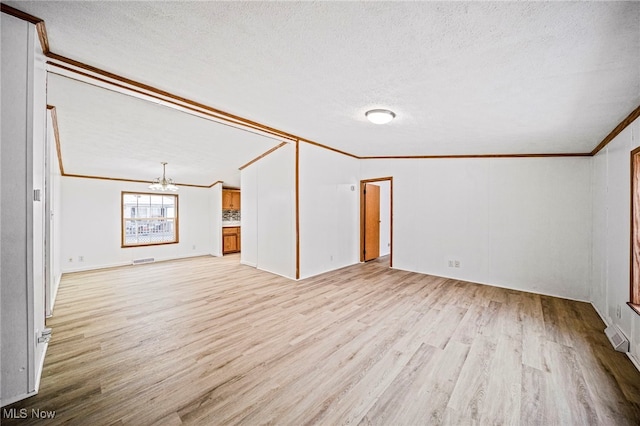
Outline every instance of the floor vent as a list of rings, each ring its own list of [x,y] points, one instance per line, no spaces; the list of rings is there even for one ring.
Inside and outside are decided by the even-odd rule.
[[[153,258],[143,258],[141,259],[137,259],[133,260],[133,265],[148,263],[151,263],[155,261],[155,259]]]
[[[605,333],[615,350],[621,352],[625,353],[629,351],[629,342],[616,325],[611,325],[605,329]]]

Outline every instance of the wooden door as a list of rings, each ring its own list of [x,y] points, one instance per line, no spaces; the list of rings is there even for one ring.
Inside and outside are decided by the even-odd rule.
[[[374,184],[366,183],[364,186],[364,262],[379,257],[380,235],[380,187]]]

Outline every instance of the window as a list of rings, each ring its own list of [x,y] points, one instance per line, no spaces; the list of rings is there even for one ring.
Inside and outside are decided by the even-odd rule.
[[[162,195],[143,193],[122,192],[122,200],[121,204],[122,212],[122,247],[127,247],[153,245],[178,243],[178,195]]]
[[[630,305],[640,314],[640,147],[631,152],[631,230],[630,247],[631,251],[630,282]]]

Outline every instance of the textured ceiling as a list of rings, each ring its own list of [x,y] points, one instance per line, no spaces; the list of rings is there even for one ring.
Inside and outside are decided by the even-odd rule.
[[[52,51],[170,92],[360,156],[589,152],[625,117],[640,104],[640,2],[164,2],[9,2],[11,6],[45,19]],[[378,106],[395,110],[398,118],[388,125],[376,126],[365,121],[364,111]],[[203,155],[196,148],[191,155]]]
[[[238,168],[280,143],[280,141],[224,125],[151,102],[139,99],[54,74],[48,74],[48,102],[56,107],[61,145],[61,152],[66,173],[84,175],[149,180],[162,174],[161,162],[167,161],[167,176],[176,182],[200,185],[209,185],[221,179],[225,185],[240,187]]]

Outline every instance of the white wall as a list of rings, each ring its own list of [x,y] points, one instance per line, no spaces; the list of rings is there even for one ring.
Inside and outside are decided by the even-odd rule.
[[[361,179],[389,176],[394,177],[394,233],[393,252],[395,268],[581,300],[589,300],[588,286],[591,250],[590,158],[524,158],[519,159],[460,159],[362,160],[361,165]],[[449,268],[448,260],[460,260],[460,268]]]
[[[637,119],[592,159],[593,209],[593,243],[591,287],[591,301],[609,325],[616,323],[631,341],[631,354],[637,365],[640,365],[640,317],[625,303],[629,301],[630,240],[630,152],[640,145],[640,119]],[[618,308],[621,314],[619,319],[616,314]]]
[[[36,343],[36,337],[44,327],[44,274],[43,253],[44,195],[41,201],[34,201],[34,189],[43,190],[46,104],[44,61],[34,25],[3,13],[1,17],[2,48],[1,53],[1,108],[0,185],[0,282],[0,348],[0,405],[5,405],[28,396],[37,391],[46,345]]]
[[[242,206],[241,225],[241,263],[254,265],[259,269],[295,279],[296,242],[295,227],[295,144],[287,144],[259,160],[241,171],[241,202]]]
[[[180,187],[178,192],[179,224],[179,243],[153,246],[121,248],[121,191],[148,192],[148,184],[82,178],[62,177],[62,246],[61,255],[63,272],[68,272],[131,264],[134,259],[153,257],[156,261],[203,255],[216,254],[215,248],[220,245],[218,227],[214,228],[216,212],[212,211],[216,204],[212,200],[217,191],[209,188]],[[78,261],[81,255],[85,261]]]
[[[210,210],[212,217],[212,223],[211,221],[213,239],[211,242],[211,250],[210,254],[214,256],[223,256],[222,243],[222,184],[218,184],[209,189],[209,193]]]
[[[33,267],[33,298],[31,302],[33,307],[33,331],[31,335],[41,336],[45,326],[46,309],[45,304],[45,255],[46,221],[48,217],[46,210],[46,190],[45,177],[46,171],[45,160],[47,145],[47,131],[46,84],[47,76],[45,66],[45,58],[35,26],[31,25],[29,33],[29,42],[33,53],[30,80],[32,121],[29,126],[32,131],[32,168],[33,190],[39,190],[41,200],[33,202],[32,218],[33,224],[32,245]],[[44,363],[44,358],[48,343],[34,343],[34,369],[30,378],[33,388],[37,393]]]
[[[305,278],[359,262],[359,160],[305,143],[300,143],[299,160],[300,263],[300,278]]]
[[[241,205],[242,209],[241,216],[241,263],[247,265],[254,267],[258,267],[258,174],[259,168],[254,162],[254,167],[247,167],[241,171]]]
[[[49,153],[49,171],[47,187],[50,202],[49,207],[49,225],[51,245],[51,249],[49,261],[49,279],[51,280],[49,302],[49,311],[53,312],[54,305],[62,274],[61,265],[61,236],[62,232],[61,227],[61,172],[59,166],[59,162],[54,135],[53,124],[50,111],[47,122],[47,142]]]

